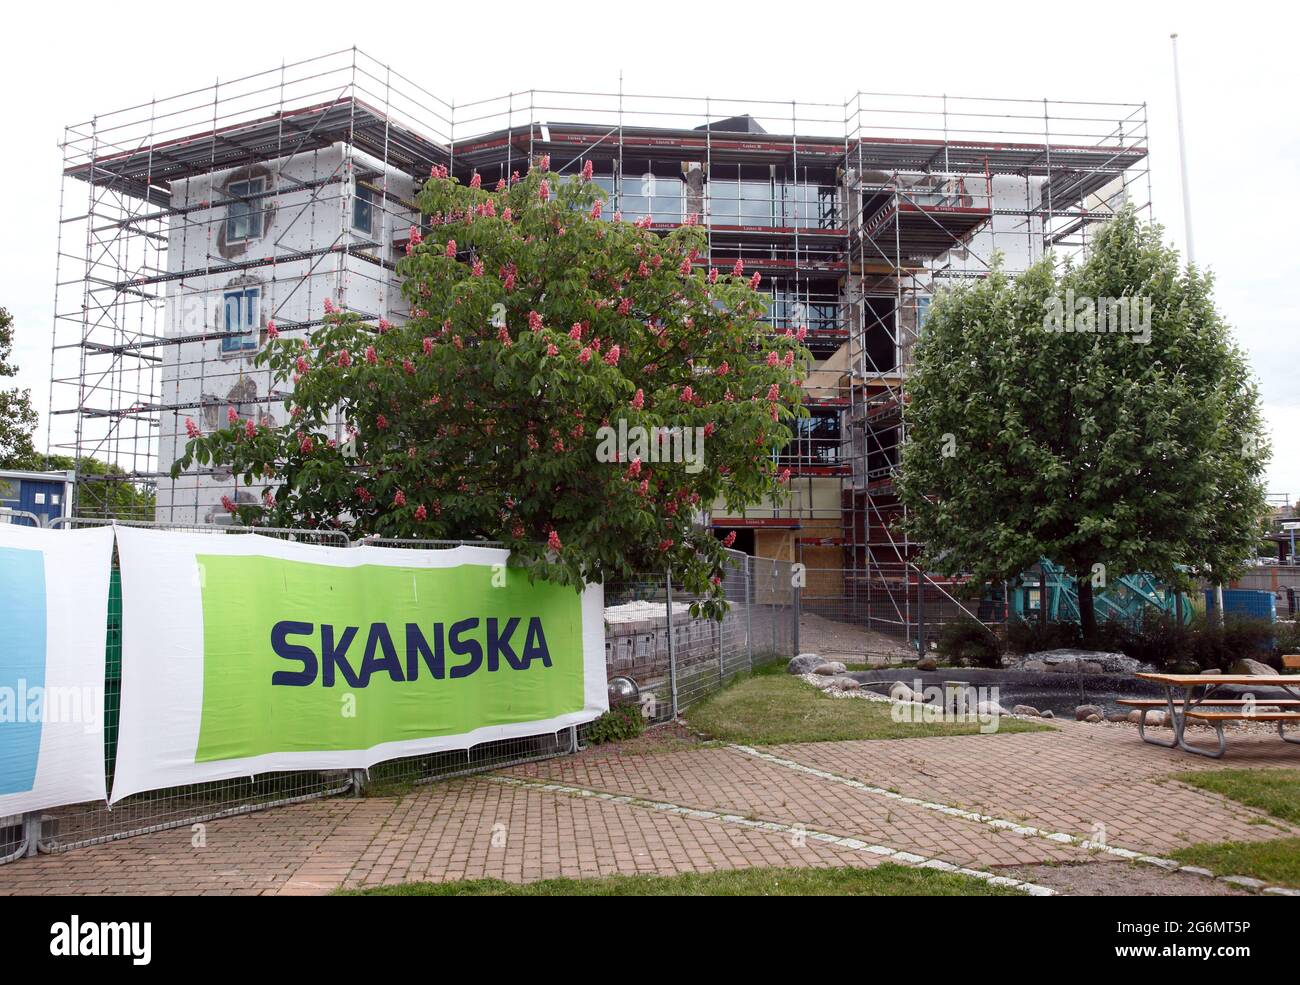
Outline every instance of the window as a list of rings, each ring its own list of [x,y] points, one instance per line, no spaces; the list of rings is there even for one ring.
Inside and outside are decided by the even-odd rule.
[[[45,505],[46,499],[46,494],[42,492],[34,493],[34,503],[37,505]]]
[[[254,198],[263,194],[265,190],[265,182],[262,177],[229,184],[228,195],[233,200],[229,203],[226,224],[226,243],[240,242],[258,238],[262,235],[262,214],[259,201]]]
[[[256,332],[260,324],[260,288],[248,288],[224,292],[224,307],[225,335],[221,341],[221,353],[230,353],[256,349],[258,341]]]
[[[369,236],[373,231],[374,208],[375,194],[370,188],[364,187],[358,183],[355,190],[352,213],[352,227],[354,231],[361,232]]]

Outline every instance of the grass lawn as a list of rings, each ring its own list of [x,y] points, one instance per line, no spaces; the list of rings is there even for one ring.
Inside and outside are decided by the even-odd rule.
[[[1300,887],[1300,838],[1281,838],[1258,842],[1236,842],[1194,845],[1171,853],[1171,857],[1184,863],[1209,869],[1217,875],[1242,875],[1254,877],[1276,885]]]
[[[550,879],[518,885],[494,879],[470,880],[444,883],[416,882],[352,891],[338,891],[337,895],[442,896],[794,896],[806,895],[837,896],[1020,896],[1019,890],[994,886],[969,876],[884,863],[872,869],[845,868],[811,869],[757,868],[672,876],[616,876],[594,879]]]
[[[978,721],[896,722],[891,718],[891,704],[866,700],[830,697],[783,670],[778,673],[760,674],[741,681],[685,711],[687,722],[709,738],[750,745],[870,739],[888,739],[979,734],[980,725]],[[1000,732],[1052,731],[1051,726],[1003,717],[998,724]]]
[[[1300,824],[1300,770],[1262,769],[1229,769],[1177,774],[1174,778],[1179,782],[1217,793],[1246,805],[1263,811],[1283,821]]]
[[[1280,885],[1300,887],[1300,838],[1290,837],[1257,842],[1236,842],[1194,845],[1173,853],[1172,857],[1187,864],[1204,867],[1220,875],[1247,875]],[[1300,824],[1300,770],[1256,769],[1229,769],[1177,774],[1173,780],[1213,792],[1260,810],[1282,821]]]

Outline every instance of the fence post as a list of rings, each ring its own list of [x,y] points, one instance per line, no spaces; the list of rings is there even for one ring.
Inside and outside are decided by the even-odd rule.
[[[351,796],[355,797],[359,797],[363,796],[367,783],[367,771],[362,769],[355,769],[350,771]]]
[[[928,652],[925,641],[924,589],[925,577],[923,570],[917,565],[916,569],[918,577],[918,592],[916,613],[917,625],[917,640],[918,660],[926,657]]]
[[[801,595],[801,587],[796,582],[795,571],[792,567],[791,571],[792,613],[792,650],[791,657],[797,656],[801,652],[800,641]]]
[[[750,569],[753,562],[753,557],[746,556],[743,563],[744,571],[744,596],[745,600],[747,656],[749,671],[753,671],[752,616],[752,607],[753,601],[752,597]]]
[[[38,854],[41,831],[41,812],[29,812],[22,815],[22,824],[24,844],[23,857],[33,857]]]
[[[670,695],[672,718],[676,719],[678,715],[677,668],[677,660],[675,634],[673,618],[673,604],[671,574],[671,569],[667,569],[665,576],[666,600],[666,622],[668,637]]]

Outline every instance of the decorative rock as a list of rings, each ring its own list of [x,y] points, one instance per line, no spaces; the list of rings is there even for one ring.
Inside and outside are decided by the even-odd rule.
[[[902,702],[914,702],[921,701],[922,697],[906,684],[900,681],[892,684],[889,689],[889,696],[891,700]]]
[[[1021,667],[1024,671],[1044,673],[1048,671],[1048,666],[1045,661],[1037,659],[1032,659],[1024,662]]]
[[[1221,675],[1223,672],[1215,668],[1208,668],[1210,669],[1205,669],[1199,672],[1202,675]]]
[[[1042,711],[1040,718],[1048,719],[1054,719],[1055,717],[1054,713],[1051,709]]]
[[[801,675],[810,673],[818,666],[825,662],[819,654],[811,653],[803,653],[790,660],[787,670],[790,674]]]
[[[1012,712],[1013,715],[1025,717],[1041,717],[1040,711],[1035,707],[1023,704],[1018,704],[1013,707]]]
[[[1200,867],[1183,865],[1177,871],[1188,874],[1204,877],[1213,877],[1213,872],[1208,869]]]
[[[1130,720],[1128,715],[1123,713],[1106,713],[1105,718],[1106,722],[1118,723],[1124,723]]]
[[[1079,662],[1074,659],[1064,659],[1048,665],[1049,669],[1053,672],[1060,673],[1078,673],[1080,668]]]
[[[938,669],[938,664],[936,659],[932,657],[927,656],[920,659],[916,664],[916,669],[922,671],[933,671]]]
[[[1104,709],[1097,705],[1093,704],[1083,704],[1076,707],[1075,712],[1075,719],[1081,721],[1088,720],[1090,716],[1096,715],[1099,721],[1104,713]]]
[[[844,691],[855,691],[861,689],[861,684],[856,679],[845,676],[836,676],[831,679],[832,686]]]
[[[1038,669],[1030,664],[1041,662],[1050,668],[1063,663],[1067,665],[1094,664],[1100,667],[1100,671],[1082,670],[1080,672],[1129,674],[1144,669],[1142,662],[1123,653],[1095,651],[1075,648],[1061,648],[1056,650],[1042,651],[1031,653],[1020,659],[1020,666],[1024,669]]]
[[[1147,713],[1146,723],[1148,727],[1165,727],[1168,723],[1168,716],[1167,712],[1161,711],[1152,711]]]
[[[1235,674],[1260,675],[1271,676],[1277,673],[1271,666],[1250,658],[1241,658],[1232,665],[1231,672]]]
[[[1088,661],[1081,661],[1078,666],[1079,672],[1087,674],[1100,674],[1105,673],[1105,668],[1099,663]]]
[[[1092,723],[1098,723],[1103,721],[1102,715],[1095,714],[1089,714],[1084,720],[1085,722]]]
[[[821,663],[813,669],[812,673],[824,676],[835,676],[845,674],[847,668],[843,663],[835,661]]]
[[[1141,719],[1141,712],[1135,709],[1135,710],[1128,712],[1125,716],[1125,720],[1135,725],[1140,723]]]
[[[987,700],[978,702],[975,708],[975,714],[982,716],[1003,716],[1011,714],[996,701]]]

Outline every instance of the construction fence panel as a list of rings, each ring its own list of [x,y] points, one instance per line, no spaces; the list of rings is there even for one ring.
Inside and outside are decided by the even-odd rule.
[[[697,601],[665,572],[650,572],[605,585],[607,676],[632,678],[640,692],[643,712],[651,721],[666,721],[744,672],[794,655],[798,641],[796,567],[789,562],[760,559],[729,551],[723,583],[729,609],[720,621],[690,614]],[[583,747],[585,726],[476,745],[468,749],[391,759],[365,770],[307,770],[270,772],[247,777],[149,791],[127,797],[111,806],[98,802],[64,805],[34,814],[0,819],[0,863],[40,851],[53,853],[318,798],[349,794],[398,792],[419,784],[575,753]],[[122,629],[121,581],[115,551],[110,584],[103,705],[105,770],[110,790],[115,768],[121,693]],[[49,525],[64,530],[117,523],[140,527],[228,536],[252,533],[346,549],[354,545],[339,531],[76,518],[61,518]],[[368,538],[361,544],[402,549],[437,550],[463,546],[500,547],[494,542]]]

